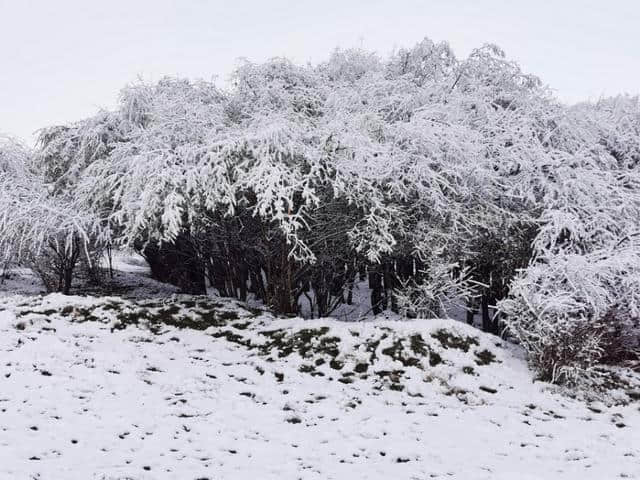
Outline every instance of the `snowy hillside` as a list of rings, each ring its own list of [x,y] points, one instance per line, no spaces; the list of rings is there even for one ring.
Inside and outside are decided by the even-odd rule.
[[[114,103],[84,118],[39,129],[33,146],[0,134],[0,480],[251,479],[454,479],[467,480],[640,479],[640,95],[624,94],[568,105],[541,78],[525,70],[498,45],[483,42],[459,57],[448,42],[424,38],[411,46],[389,46],[388,54],[361,48],[337,49],[311,62],[259,55],[265,61],[240,60],[226,82],[156,75],[125,85]]]
[[[639,391],[630,386],[619,392],[619,406],[581,402],[553,392],[548,384],[535,382],[520,355],[494,337],[458,322],[443,320],[340,322],[333,320],[276,319],[270,314],[233,301],[202,297],[174,297],[168,300],[131,301],[118,298],[67,297],[55,294],[44,297],[11,296],[0,301],[0,355],[2,359],[0,398],[0,478],[209,479],[448,478],[473,479],[640,478],[640,415],[637,400]]]

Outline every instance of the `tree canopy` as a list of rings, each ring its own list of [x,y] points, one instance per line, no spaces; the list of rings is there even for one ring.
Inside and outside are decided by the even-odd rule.
[[[41,129],[37,147],[31,152],[11,142],[0,143],[0,252],[7,260],[51,248],[57,251],[90,250],[106,245],[138,248],[149,261],[154,274],[197,294],[206,290],[205,279],[221,294],[243,298],[251,293],[282,313],[299,313],[305,297],[312,315],[328,315],[335,306],[348,302],[356,279],[368,277],[373,312],[389,308],[411,316],[440,316],[446,304],[457,301],[470,309],[482,307],[487,330],[506,330],[537,353],[540,337],[561,326],[562,337],[588,329],[591,337],[578,364],[582,372],[603,356],[601,343],[613,318],[624,318],[624,329],[637,329],[639,292],[640,146],[640,103],[637,97],[623,96],[568,107],[558,102],[538,78],[524,72],[495,45],[482,46],[463,59],[457,59],[448,45],[426,39],[411,48],[398,50],[386,58],[359,49],[335,51],[325,63],[300,66],[280,57],[258,64],[245,61],[234,71],[227,89],[210,82],[168,78],[155,83],[138,82],[122,90],[118,107],[75,123]],[[559,358],[540,360],[540,368],[558,378]],[[487,307],[498,306],[500,314],[488,320]]]

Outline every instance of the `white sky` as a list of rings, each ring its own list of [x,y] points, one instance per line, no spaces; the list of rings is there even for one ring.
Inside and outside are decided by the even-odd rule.
[[[473,48],[487,42],[497,43],[528,72],[538,75],[568,102],[625,92],[640,93],[640,0],[332,0],[232,0],[228,1],[178,0],[0,0],[0,131],[31,142],[33,132],[43,126],[76,120],[93,114],[99,107],[114,107],[120,88],[139,77],[154,81],[164,75],[225,80],[240,56],[258,62],[273,56],[286,56],[300,62],[324,60],[334,47],[361,46],[385,55],[396,47],[411,46],[426,36],[438,41],[448,40],[458,56],[464,56]]]

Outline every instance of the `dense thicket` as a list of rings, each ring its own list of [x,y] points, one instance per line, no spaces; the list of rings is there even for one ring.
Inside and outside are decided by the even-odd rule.
[[[300,66],[279,58],[260,64],[244,63],[234,72],[229,89],[220,89],[212,83],[167,78],[155,84],[138,83],[123,90],[118,108],[76,123],[42,130],[37,148],[29,153],[6,141],[0,155],[0,248],[5,259],[20,259],[36,266],[54,261],[59,282],[47,286],[69,290],[73,268],[82,256],[94,260],[104,247],[134,247],[147,259],[156,278],[176,284],[189,293],[204,293],[209,284],[220,294],[244,299],[251,294],[283,314],[298,314],[304,302],[314,316],[328,315],[339,305],[351,302],[355,284],[367,281],[374,314],[388,308],[410,317],[443,315],[455,303],[482,313],[484,329],[498,333],[504,329],[526,346],[540,374],[556,381],[575,381],[603,360],[638,355],[640,174],[640,109],[638,99],[625,96],[569,107],[559,104],[537,78],[524,73],[495,46],[483,46],[460,61],[445,43],[436,44],[427,39],[410,49],[402,49],[385,59],[361,50],[336,51],[325,64]],[[492,317],[488,308],[498,305],[499,313]]]

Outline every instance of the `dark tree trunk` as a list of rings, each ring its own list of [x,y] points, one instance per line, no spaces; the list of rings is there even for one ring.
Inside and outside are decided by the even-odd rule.
[[[347,275],[348,289],[346,301],[347,305],[352,305],[353,301],[353,290],[357,272],[353,263],[350,263],[348,267]]]
[[[293,270],[294,266],[287,256],[286,244],[284,242],[279,249],[281,252],[281,256],[276,258],[270,257],[265,257],[265,271],[266,277],[265,294],[265,300],[268,305],[279,313],[287,315],[294,315],[298,313],[298,306],[297,301],[301,292],[294,292],[293,275]]]
[[[379,272],[375,271],[369,271],[369,286],[371,290],[371,303],[372,309],[374,314],[380,314],[382,311],[383,291],[382,278]]]
[[[62,292],[65,295],[69,295],[70,293],[73,276],[73,267],[69,268],[65,268],[64,271],[64,283],[63,287]]]
[[[264,285],[262,269],[258,268],[259,269],[252,269],[250,273],[251,287],[250,291],[255,294],[258,298],[263,300],[266,298],[265,285]]]
[[[466,323],[470,325],[473,325],[474,321],[474,317],[477,312],[476,306],[472,300],[467,301],[466,319]]]
[[[474,312],[470,310],[467,310],[466,313],[466,323],[470,325],[473,325],[474,319]]]
[[[226,278],[224,265],[220,262],[213,259],[210,259],[207,264],[206,274],[212,287],[216,289],[221,297],[227,297],[230,295],[227,291],[225,279]]]
[[[239,290],[239,298],[242,302],[247,300],[247,295],[248,269],[244,263],[245,262],[241,262],[238,268],[239,276],[238,282]]]
[[[394,294],[395,290],[400,287],[399,279],[400,267],[396,261],[391,261],[385,265],[384,270],[385,300],[385,309],[390,302],[390,308],[394,313],[398,313],[399,311],[396,298]]]
[[[483,295],[481,298],[481,302],[482,324],[482,330],[486,332],[492,332],[492,324],[491,319],[489,313],[489,300],[487,295]]]

